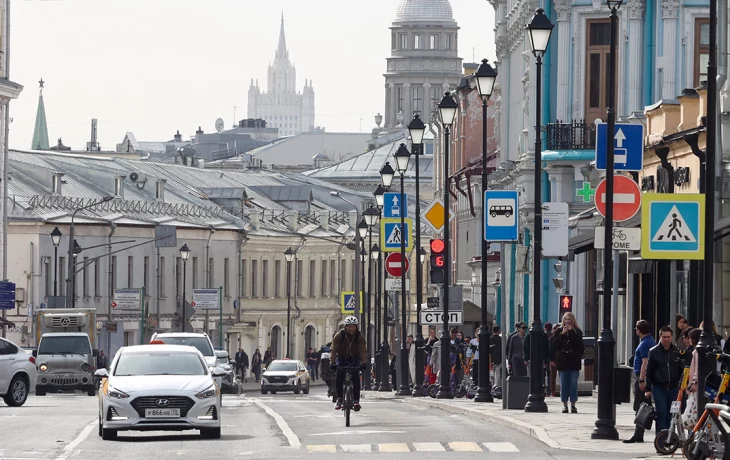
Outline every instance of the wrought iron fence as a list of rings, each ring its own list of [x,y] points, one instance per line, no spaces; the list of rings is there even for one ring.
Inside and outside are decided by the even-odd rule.
[[[558,121],[554,123],[548,123],[546,127],[547,149],[552,150],[589,150],[595,148],[596,132],[595,124],[591,123],[586,123],[583,119],[569,122]]]

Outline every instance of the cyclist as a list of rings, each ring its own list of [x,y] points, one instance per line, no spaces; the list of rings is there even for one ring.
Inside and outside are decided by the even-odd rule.
[[[332,343],[330,357],[330,365],[333,370],[337,368],[336,381],[336,388],[337,400],[335,410],[342,409],[343,390],[346,372],[350,372],[353,388],[353,410],[359,411],[361,407],[359,403],[360,391],[360,373],[358,369],[353,370],[340,368],[343,366],[352,367],[358,367],[361,369],[366,369],[367,357],[367,345],[365,336],[358,330],[359,320],[354,316],[349,316],[344,321],[344,329],[334,335]]]

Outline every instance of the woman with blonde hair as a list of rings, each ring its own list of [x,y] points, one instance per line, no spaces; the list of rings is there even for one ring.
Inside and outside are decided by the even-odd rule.
[[[559,375],[560,383],[560,396],[564,406],[562,413],[568,413],[568,399],[571,404],[570,413],[577,413],[576,405],[577,399],[578,381],[584,349],[583,340],[583,333],[579,326],[573,313],[569,312],[564,314],[561,324],[554,333],[551,342],[552,353],[555,357],[555,365]]]

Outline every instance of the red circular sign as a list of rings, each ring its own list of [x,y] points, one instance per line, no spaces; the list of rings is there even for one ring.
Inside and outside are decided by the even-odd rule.
[[[633,217],[639,211],[641,204],[641,191],[637,183],[627,176],[617,175],[614,179],[613,204],[613,221],[618,222],[623,222]],[[606,190],[607,183],[605,178],[599,184],[595,192],[594,201],[598,212],[604,217],[606,216],[606,203],[607,199]]]
[[[394,252],[389,254],[385,261],[385,267],[388,274],[395,277],[401,277],[403,273],[403,265],[405,265],[405,272],[407,272],[409,268],[409,259],[402,259],[401,253],[397,252]]]

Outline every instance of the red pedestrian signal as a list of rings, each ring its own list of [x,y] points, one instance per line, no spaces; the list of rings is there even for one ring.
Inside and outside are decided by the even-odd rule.
[[[559,299],[560,311],[561,318],[564,313],[573,312],[573,295],[560,295]]]
[[[443,284],[445,279],[446,261],[444,252],[445,248],[445,243],[443,239],[431,239],[430,242],[431,253],[430,258],[430,278],[431,284]]]

